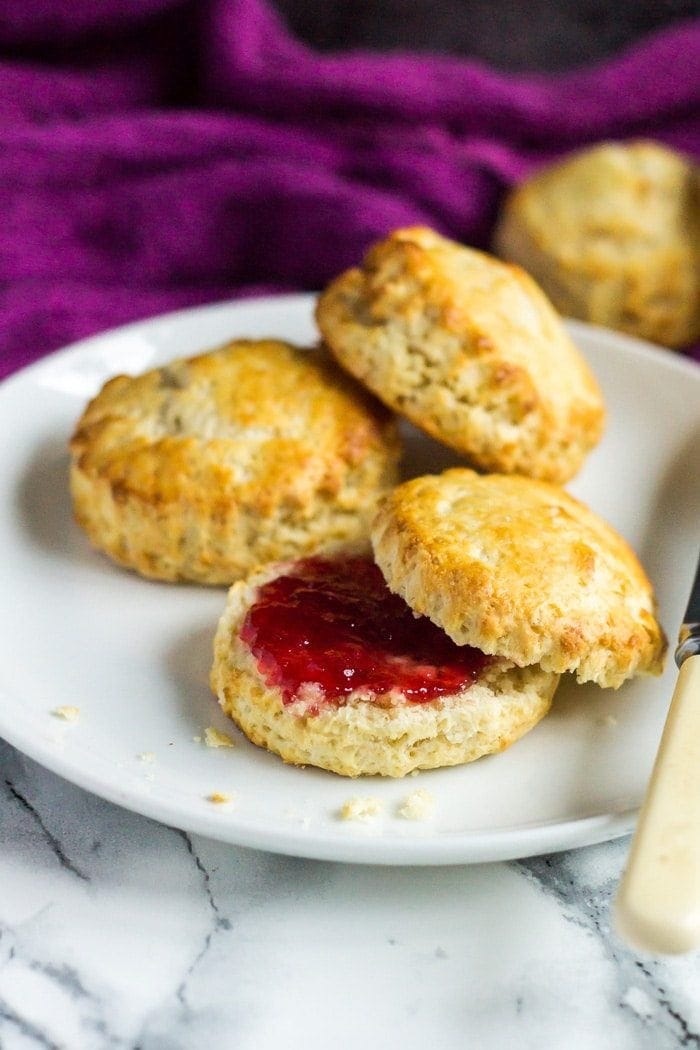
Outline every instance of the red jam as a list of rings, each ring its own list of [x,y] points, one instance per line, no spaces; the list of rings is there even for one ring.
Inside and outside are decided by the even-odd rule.
[[[281,576],[262,586],[256,603],[249,609],[240,634],[257,660],[258,669],[268,686],[280,688],[286,704],[303,695],[303,687],[313,682],[321,692],[320,699],[342,703],[349,694],[359,689],[377,697],[398,689],[410,702],[424,702],[458,691],[474,683],[491,659],[476,648],[457,645],[426,617],[416,618],[402,598],[390,592],[378,568],[370,560],[362,558],[312,558],[297,563],[289,575]]]

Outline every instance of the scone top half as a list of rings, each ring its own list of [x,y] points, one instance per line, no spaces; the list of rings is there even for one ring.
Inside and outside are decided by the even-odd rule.
[[[431,435],[461,453],[477,468],[502,473],[519,473],[563,484],[573,476],[601,437],[604,415],[602,396],[593,375],[571,341],[553,307],[534,281],[523,271],[483,253],[455,243],[424,227],[398,230],[371,248],[361,266],[347,271],[332,282],[319,298],[316,317],[325,341],[339,362],[392,408]]]
[[[85,409],[72,438],[71,486],[76,517],[94,544],[119,563],[152,578],[230,584],[260,563],[351,545],[367,546],[369,525],[377,498],[395,482],[400,448],[395,419],[321,350],[300,348],[274,340],[240,340],[193,358],[177,360],[138,376],[120,375],[109,381]]]
[[[657,619],[653,589],[634,552],[612,527],[587,507],[556,486],[524,477],[480,476],[469,469],[455,469],[438,476],[424,476],[402,484],[385,498],[374,521],[372,539],[376,560],[391,590],[402,596],[415,613],[427,616],[460,645],[470,645],[511,660],[519,667],[534,665],[556,673],[573,672],[580,682],[591,681],[605,687],[617,687],[635,674],[657,674],[661,671],[667,643]]]

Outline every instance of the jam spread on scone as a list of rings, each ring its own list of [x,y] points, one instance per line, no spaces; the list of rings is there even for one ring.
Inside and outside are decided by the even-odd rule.
[[[248,612],[239,635],[255,656],[259,671],[268,686],[279,688],[286,704],[304,695],[304,687],[313,682],[324,700],[342,704],[350,694],[359,691],[379,697],[396,691],[412,702],[426,702],[444,695],[454,694],[474,683],[492,659],[476,648],[456,645],[442,630],[425,617],[416,618],[402,598],[390,592],[377,565],[365,558],[310,558],[296,564],[290,574],[277,577],[261,587],[255,603]]]

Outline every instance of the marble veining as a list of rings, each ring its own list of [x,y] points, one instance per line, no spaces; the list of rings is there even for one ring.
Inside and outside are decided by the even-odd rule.
[[[699,955],[668,959],[639,957],[625,948],[610,929],[609,905],[626,855],[626,841],[508,864],[430,868],[384,868],[318,862],[233,847],[163,826],[114,806],[68,784],[0,742],[0,1047],[4,1050],[102,1050],[197,1050],[255,1050],[395,1047],[501,1049],[661,1050],[700,1046]]]
[[[566,919],[589,931],[599,939],[618,974],[621,991],[619,1002],[621,1009],[629,1011],[655,1032],[653,1046],[700,1046],[700,1024],[685,1019],[694,1011],[700,1023],[700,1014],[682,990],[675,992],[669,979],[669,964],[655,959],[642,959],[626,949],[611,931],[609,906],[615,890],[627,847],[626,841],[587,851],[577,851],[557,856],[540,857],[518,862],[518,866],[547,893],[556,898]],[[604,853],[615,855],[614,872],[593,882],[585,877],[587,854]]]

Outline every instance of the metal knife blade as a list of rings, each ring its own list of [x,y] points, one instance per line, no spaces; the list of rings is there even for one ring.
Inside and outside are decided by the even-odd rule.
[[[680,629],[678,644],[675,653],[675,660],[678,667],[689,657],[700,653],[700,557],[691,590],[683,623]]]

